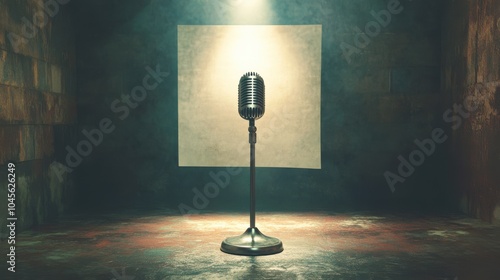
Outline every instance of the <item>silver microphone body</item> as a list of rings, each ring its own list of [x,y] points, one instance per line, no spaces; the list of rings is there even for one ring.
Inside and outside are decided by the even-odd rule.
[[[255,72],[248,72],[241,77],[239,82],[238,89],[238,110],[241,117],[246,120],[256,120],[262,117],[265,111],[265,85],[263,80],[261,76]]]

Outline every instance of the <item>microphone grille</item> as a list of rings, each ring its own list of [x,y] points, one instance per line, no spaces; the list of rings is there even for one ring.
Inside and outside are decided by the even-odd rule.
[[[247,120],[254,119],[258,119],[264,115],[265,109],[265,85],[263,80],[261,76],[255,72],[248,72],[240,78],[238,89],[238,107],[239,113],[242,118]]]

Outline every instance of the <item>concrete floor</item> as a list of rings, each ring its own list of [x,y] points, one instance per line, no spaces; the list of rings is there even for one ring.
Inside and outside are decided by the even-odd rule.
[[[375,214],[365,213],[257,213],[257,226],[264,234],[280,238],[284,245],[284,251],[277,255],[250,257],[225,254],[219,250],[221,241],[226,237],[240,234],[248,227],[248,215],[236,213],[210,213],[182,216],[166,211],[142,212],[130,212],[82,218],[74,217],[53,225],[46,225],[18,234],[16,274],[8,273],[6,278],[2,276],[8,271],[4,268],[0,274],[0,279],[115,279],[119,280],[146,279],[442,279],[500,279],[500,225],[491,225],[474,219],[453,215],[431,216]],[[6,240],[2,240],[2,254],[5,258]]]

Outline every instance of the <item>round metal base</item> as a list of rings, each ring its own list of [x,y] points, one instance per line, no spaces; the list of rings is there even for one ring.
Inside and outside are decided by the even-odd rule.
[[[283,244],[279,239],[272,237],[267,236],[261,233],[255,226],[254,228],[249,228],[241,235],[233,237],[229,237],[224,240],[221,245],[221,251],[231,254],[255,256],[260,255],[267,255],[279,253],[283,251]]]

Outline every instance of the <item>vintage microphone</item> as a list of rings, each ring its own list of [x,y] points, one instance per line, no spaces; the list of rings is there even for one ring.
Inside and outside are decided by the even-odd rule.
[[[252,255],[250,256],[275,254],[283,251],[283,247],[282,243],[279,239],[262,234],[255,225],[255,155],[256,133],[255,121],[263,116],[265,109],[265,85],[261,76],[254,72],[249,72],[241,76],[238,87],[238,110],[241,117],[249,122],[250,164],[250,226],[242,235],[226,238],[221,245],[221,250],[227,253],[241,255]]]

